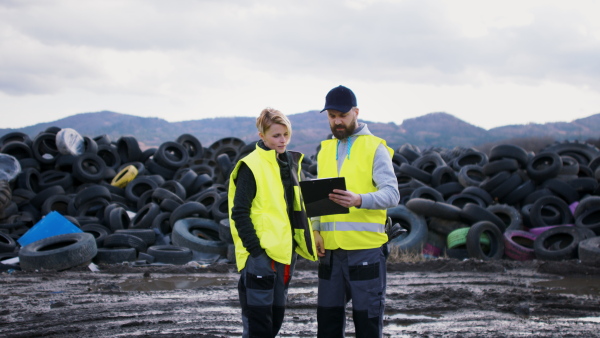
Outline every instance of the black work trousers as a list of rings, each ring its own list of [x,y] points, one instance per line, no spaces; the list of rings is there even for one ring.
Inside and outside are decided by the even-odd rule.
[[[385,302],[386,278],[386,261],[381,247],[376,249],[352,250],[326,250],[325,257],[320,257],[319,266],[318,305],[317,311],[318,331],[318,337],[327,338],[345,337],[345,311],[347,303],[352,299],[353,319],[357,337],[362,338],[382,337],[383,317]]]

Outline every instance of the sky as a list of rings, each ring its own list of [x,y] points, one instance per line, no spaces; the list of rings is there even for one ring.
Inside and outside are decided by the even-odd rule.
[[[517,0],[314,0],[292,1],[268,0],[43,0],[0,0],[0,128],[18,128],[82,113],[106,110],[144,117],[158,117],[171,122],[217,117],[257,116],[264,107],[273,107],[289,115],[323,108],[327,91],[340,84],[351,88],[357,96],[360,119],[396,123],[435,112],[445,112],[474,125],[487,129],[512,124],[566,122],[600,113],[600,2],[593,0]]]

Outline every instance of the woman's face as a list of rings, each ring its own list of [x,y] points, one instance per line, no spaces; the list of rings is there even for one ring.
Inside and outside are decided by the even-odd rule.
[[[268,148],[275,151],[280,154],[285,152],[287,146],[290,140],[290,135],[286,126],[279,124],[274,124],[264,133],[259,133],[260,137]]]

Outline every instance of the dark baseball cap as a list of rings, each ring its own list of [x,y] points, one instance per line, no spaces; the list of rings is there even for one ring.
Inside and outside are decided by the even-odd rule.
[[[355,94],[348,88],[341,85],[330,90],[326,96],[325,106],[321,112],[328,110],[336,110],[345,113],[351,110],[352,108],[357,106],[357,102]]]

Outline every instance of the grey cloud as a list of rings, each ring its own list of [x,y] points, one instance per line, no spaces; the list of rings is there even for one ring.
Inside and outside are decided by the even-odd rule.
[[[184,50],[197,55],[198,63],[224,56],[234,59],[252,69],[277,72],[283,76],[310,74],[317,76],[347,77],[365,80],[381,80],[436,84],[472,83],[478,81],[469,78],[469,73],[478,72],[506,80],[537,81],[546,80],[563,81],[575,84],[584,83],[600,88],[599,42],[581,34],[578,25],[584,24],[577,12],[565,13],[551,8],[535,12],[535,21],[531,25],[490,30],[488,35],[478,38],[465,37],[445,15],[444,5],[436,1],[366,2],[360,10],[337,1],[284,2],[280,1],[190,1],[172,2],[150,1],[112,2],[105,6],[95,7],[86,2],[48,2],[49,4],[0,11],[0,19],[22,33],[50,46],[82,46],[123,51],[140,50]]]

